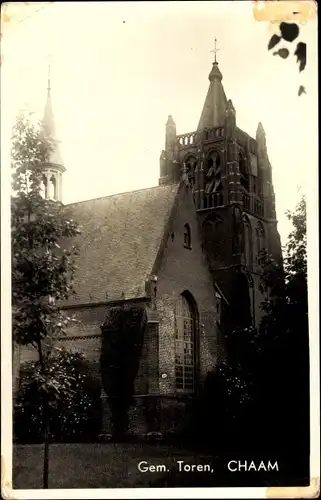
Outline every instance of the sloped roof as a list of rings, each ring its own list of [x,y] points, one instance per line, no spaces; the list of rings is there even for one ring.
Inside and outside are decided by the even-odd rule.
[[[81,234],[73,242],[78,246],[80,253],[76,261],[77,268],[74,278],[74,287],[76,295],[70,297],[67,304],[80,304],[142,297],[145,296],[145,281],[151,272],[161,243],[165,228],[170,216],[178,189],[178,185],[167,185],[129,192],[72,204],[66,206],[66,213],[80,224]]]

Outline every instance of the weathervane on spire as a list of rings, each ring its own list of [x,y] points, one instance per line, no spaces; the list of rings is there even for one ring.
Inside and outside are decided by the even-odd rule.
[[[214,42],[214,50],[210,51],[213,53],[214,53],[214,63],[218,64],[217,63],[216,53],[217,55],[217,53],[220,49],[217,48],[217,40],[215,37]]]

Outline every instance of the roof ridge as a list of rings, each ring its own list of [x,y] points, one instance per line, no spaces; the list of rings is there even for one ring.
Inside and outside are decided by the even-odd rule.
[[[134,193],[145,191],[158,188],[162,188],[172,186],[177,186],[177,184],[174,184],[170,185],[160,185],[152,186],[147,188],[143,188],[139,189],[116,193],[104,196],[101,196],[96,198],[92,198],[84,200],[69,203],[64,205],[65,207],[70,206],[76,205],[82,203],[110,198],[114,196],[116,196]]]

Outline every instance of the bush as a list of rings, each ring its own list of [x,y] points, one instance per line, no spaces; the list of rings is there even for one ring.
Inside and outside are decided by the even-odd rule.
[[[246,427],[248,427],[248,421],[251,411],[253,385],[251,379],[239,365],[228,365],[225,361],[221,361],[213,371],[209,372],[206,379],[199,396],[196,400],[193,408],[184,430],[184,435],[190,443],[202,448],[217,449],[222,447],[226,449],[240,446],[242,441],[247,439]]]
[[[50,407],[50,426],[51,442],[72,442],[97,441],[101,426],[101,412],[100,383],[90,375],[89,362],[80,354],[61,351],[54,361],[64,363],[67,372],[75,378],[77,390],[59,400],[55,405]],[[23,364],[20,370],[20,385],[14,412],[14,435],[17,442],[24,443],[38,443],[43,442],[43,406],[37,381],[34,376],[38,365],[36,361]]]

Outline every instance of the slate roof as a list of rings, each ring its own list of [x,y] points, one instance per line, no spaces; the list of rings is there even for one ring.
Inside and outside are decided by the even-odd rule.
[[[68,300],[67,305],[101,302],[141,297],[145,296],[145,280],[150,274],[158,252],[165,228],[170,216],[178,189],[178,185],[167,185],[113,195],[106,197],[66,205],[67,215],[80,223],[81,235],[74,240],[80,251],[76,261],[77,269],[74,278],[74,287],[77,294]]]

